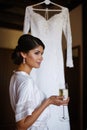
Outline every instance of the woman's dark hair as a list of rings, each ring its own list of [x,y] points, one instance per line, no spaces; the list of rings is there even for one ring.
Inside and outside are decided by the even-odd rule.
[[[21,36],[20,37],[18,40],[18,44],[14,50],[12,54],[12,57],[11,57],[14,63],[15,64],[19,65],[23,62],[23,58],[20,53],[21,52],[25,52],[26,53],[35,48],[39,46],[42,46],[44,50],[45,46],[42,41],[38,38],[28,34],[25,34]]]

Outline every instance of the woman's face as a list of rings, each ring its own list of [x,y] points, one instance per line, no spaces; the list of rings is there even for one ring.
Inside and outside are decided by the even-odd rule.
[[[25,61],[28,66],[32,69],[33,68],[39,68],[41,63],[43,59],[42,55],[44,50],[43,51],[43,47],[41,46],[39,46],[31,50],[26,54]]]

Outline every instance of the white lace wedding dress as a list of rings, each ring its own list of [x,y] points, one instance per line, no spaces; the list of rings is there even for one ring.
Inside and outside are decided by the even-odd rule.
[[[67,8],[63,7],[60,13],[57,13],[48,19],[47,19],[38,13],[37,13],[33,10],[32,6],[27,6],[29,7],[26,7],[24,23],[24,26],[23,33],[26,34],[30,31],[32,35],[37,37],[41,39],[45,45],[45,50],[43,55],[43,59],[44,58],[40,68],[38,69],[33,69],[32,73],[31,74],[37,82],[38,86],[47,96],[48,97],[51,95],[58,95],[58,89],[60,88],[64,88],[65,86],[64,67],[64,62],[62,48],[62,32],[64,32],[66,40],[67,46],[67,57],[66,66],[69,67],[73,67],[72,52],[72,40],[70,24],[69,16],[69,12]],[[50,108],[51,114],[48,122],[48,126],[49,130],[70,130],[70,123],[69,121],[65,122],[60,121],[60,117],[62,117],[62,113],[63,111],[62,106],[60,107],[55,106],[51,105]],[[65,110],[66,114],[68,117],[69,119],[68,110],[66,106]]]

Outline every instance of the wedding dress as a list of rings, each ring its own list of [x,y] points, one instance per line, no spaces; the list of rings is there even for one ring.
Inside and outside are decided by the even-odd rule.
[[[39,13],[35,12],[32,6],[27,6],[26,9],[25,13],[24,24],[23,33],[26,34],[30,32],[32,35],[37,37],[41,39],[45,45],[45,48],[43,56],[43,60],[41,65],[39,69],[33,69],[31,73],[32,77],[34,78],[37,83],[38,86],[47,96],[48,97],[52,95],[58,95],[58,89],[61,88],[65,88],[64,65],[63,53],[62,48],[62,33],[63,31],[66,39],[67,49],[67,55],[66,66],[69,67],[73,67],[72,52],[72,40],[70,24],[69,16],[69,12],[67,8],[63,6],[60,12],[56,12],[54,15],[47,19]],[[59,107],[51,105],[50,108],[50,112],[51,114],[48,122],[48,126],[49,130],[70,130],[70,125],[69,121],[65,122],[60,121],[60,117],[61,117],[63,113],[62,106],[60,107],[59,105]],[[69,119],[68,109],[66,105],[65,112],[66,114]]]

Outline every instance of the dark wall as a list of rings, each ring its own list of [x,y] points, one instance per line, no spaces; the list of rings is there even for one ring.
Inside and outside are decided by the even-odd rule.
[[[81,93],[81,86],[82,88],[81,83],[81,61],[80,63],[81,59],[81,50],[80,46],[77,46],[72,49],[73,51],[73,60],[74,66],[75,67],[71,68],[65,66],[65,79],[68,84],[69,93],[70,99],[69,108],[70,122],[71,130],[83,130],[82,125],[83,125],[83,121],[81,117],[82,117],[82,107],[81,102],[83,97]]]
[[[10,77],[12,73],[16,66],[12,63],[11,56],[12,50],[8,49],[0,49],[0,130],[6,130],[4,129],[10,130],[14,130],[15,123],[14,122],[14,114],[11,108],[9,97],[9,85]]]
[[[84,128],[83,130],[87,130],[87,13],[86,15],[87,9],[87,0],[82,0],[84,1],[83,4],[83,109],[84,115],[83,113],[84,126],[83,124]]]

